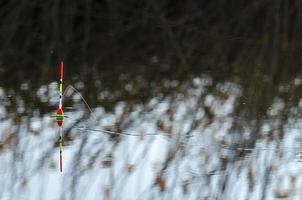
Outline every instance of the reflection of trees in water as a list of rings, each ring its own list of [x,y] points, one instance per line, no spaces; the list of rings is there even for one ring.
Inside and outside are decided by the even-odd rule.
[[[168,148],[163,160],[157,167],[154,176],[154,184],[144,194],[153,194],[169,198],[173,198],[180,187],[183,193],[195,194],[196,188],[206,188],[216,179],[217,183],[216,191],[207,195],[222,198],[233,178],[231,171],[247,167],[251,193],[252,188],[256,187],[255,176],[259,177],[256,166],[253,165],[253,160],[248,160],[252,157],[250,152],[243,149],[248,148],[253,149],[257,142],[269,145],[273,142],[282,140],[284,131],[282,126],[287,123],[288,118],[298,118],[299,91],[301,86],[301,80],[297,78],[276,88],[273,99],[263,99],[262,103],[271,108],[266,110],[261,106],[261,101],[257,102],[257,96],[267,95],[257,90],[263,82],[259,81],[246,87],[237,85],[229,81],[217,83],[210,79],[193,79],[193,81],[179,82],[167,81],[155,89],[158,95],[154,97],[157,101],[151,105],[143,103],[138,104],[131,100],[125,101],[125,105],[120,113],[115,115],[115,122],[113,126],[108,126],[107,129],[113,131],[121,131],[146,121],[153,119],[158,131],[164,135],[170,133]],[[104,189],[104,195],[111,196],[116,194],[116,189],[128,184],[128,179],[134,171],[139,168],[139,164],[146,161],[145,155],[149,152],[152,145],[152,139],[145,149],[135,164],[125,161],[125,168],[117,173],[113,167],[119,147],[127,138],[115,135],[111,137],[101,136],[95,149],[91,150],[92,145],[89,139],[89,131],[80,136],[72,127],[80,125],[88,116],[83,115],[73,121],[71,125],[66,128],[65,140],[67,145],[75,145],[74,141],[79,140],[76,147],[76,153],[72,159],[74,163],[73,174],[64,186],[67,191],[73,191],[62,196],[74,199],[82,197],[78,189],[82,179],[89,170],[99,165],[103,168],[108,168],[109,183]],[[18,127],[11,133],[2,138],[2,148],[9,148],[15,152],[15,162],[26,162],[22,156],[27,150],[20,147],[20,141],[25,138],[20,132],[20,128],[26,124],[30,133],[39,135],[39,131],[32,129],[31,119],[39,108],[33,106],[33,110],[27,109],[20,113],[17,95],[7,108],[11,109],[8,113],[8,117],[14,120],[13,125]],[[272,167],[275,163],[268,159],[263,165],[267,172],[263,178],[263,185],[269,185],[270,174],[274,172]],[[184,180],[180,179],[185,175],[181,172],[180,167],[198,159],[198,167],[187,171],[190,175]],[[40,167],[45,166],[51,161],[53,146],[45,152]],[[163,102],[168,103],[164,111],[159,117],[154,110]],[[229,110],[223,110],[223,105],[232,99],[231,105],[233,101],[236,108]],[[76,109],[84,110],[78,103],[66,102],[66,107],[71,105]],[[206,167],[215,157],[220,160],[214,165]],[[36,173],[31,169],[22,180],[26,182],[31,173]],[[204,92],[198,95],[200,81],[203,85]],[[180,116],[176,114],[179,109],[187,110]],[[228,131],[222,138],[219,134],[224,129]],[[96,113],[96,118],[102,119],[102,113]],[[266,130],[261,129],[265,123],[270,128]],[[225,128],[225,123],[231,123],[231,128]],[[126,153],[126,157],[131,158],[130,150]],[[196,153],[192,149],[197,147],[201,148]],[[138,109],[137,105],[140,105],[138,114],[132,115]],[[66,98],[77,95],[71,92]],[[246,95],[255,96],[255,98],[247,99]],[[83,191],[88,190],[88,186],[82,186]],[[100,127],[100,121],[92,126]],[[244,136],[245,132],[250,132],[249,137]],[[165,95],[161,99],[159,90]],[[274,153],[282,159],[282,154]],[[169,177],[174,177],[171,184]],[[208,144],[204,144],[208,136]],[[171,92],[164,93],[165,89]],[[201,145],[212,145],[212,147],[206,146]],[[254,109],[249,107],[255,105]],[[133,88],[138,84],[133,84]],[[48,107],[48,111],[53,108]],[[44,127],[40,127],[41,132]]]

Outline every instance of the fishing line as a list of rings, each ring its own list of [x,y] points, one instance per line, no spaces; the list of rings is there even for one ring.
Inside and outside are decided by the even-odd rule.
[[[89,131],[93,132],[104,133],[109,134],[115,136],[133,136],[137,137],[148,136],[155,136],[159,135],[164,136],[172,136],[172,134],[170,133],[165,133],[161,134],[157,133],[141,133],[143,134],[128,132],[119,132],[101,129],[96,129],[90,128],[83,126],[74,126],[79,130]],[[264,151],[278,151],[282,150],[297,149],[295,148],[275,148],[277,149],[271,148],[252,148],[232,147],[235,145],[229,144],[231,145],[223,144],[218,144],[222,147],[221,148],[230,150],[245,151],[249,152]],[[72,85],[68,85],[65,90],[63,94],[63,96],[65,95],[67,91],[71,89],[72,90],[82,99],[85,105],[89,111],[91,116],[93,117],[95,122],[97,122],[97,119],[88,103],[87,102],[80,92],[74,87]],[[302,129],[302,127],[286,126],[282,126],[284,127],[270,129],[272,130],[269,131],[274,131],[278,130],[282,128],[284,129],[288,128],[293,129],[298,129],[296,130]],[[296,157],[297,155],[299,157],[299,161],[302,160],[302,151],[296,153]]]
[[[142,133],[142,134],[126,132],[120,132],[112,131],[101,129],[94,129],[82,126],[83,127],[77,126],[74,127],[80,130],[82,130],[94,132],[105,133],[112,135],[129,136],[137,136],[135,137],[144,136],[155,136],[159,135],[166,136],[170,136],[173,134],[166,133],[162,134],[156,133]],[[79,91],[71,85],[68,85],[65,90],[63,94],[63,97],[67,91],[71,89],[72,90],[78,94],[80,98],[81,98],[88,109],[90,113],[90,114],[94,119],[95,122],[97,122],[97,119],[93,112],[91,108],[85,99]]]
[[[89,110],[92,116],[96,119],[95,116],[94,116],[91,108],[87,102],[79,91],[71,85],[68,85],[65,90],[63,94],[63,97],[69,88],[70,89],[71,89],[78,94],[85,104],[86,106]]]
[[[126,132],[117,132],[106,130],[100,129],[96,129],[81,127],[76,127],[80,130],[83,130],[95,132],[101,132],[110,134],[114,135],[129,136],[152,136],[161,135],[166,136],[170,136],[173,134],[166,133],[162,134],[154,133],[147,133],[141,134]]]

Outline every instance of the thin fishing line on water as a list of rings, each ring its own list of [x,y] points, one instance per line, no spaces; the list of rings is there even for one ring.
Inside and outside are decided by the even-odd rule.
[[[260,151],[285,151],[290,150],[301,149],[298,147],[280,147],[272,148],[274,147],[260,148],[256,147],[252,148],[236,147],[234,146],[236,145],[228,144],[230,145],[224,144],[222,144],[218,143],[219,146],[223,149],[235,151],[237,150],[238,151],[255,152]]]
[[[126,132],[117,132],[101,129],[95,129],[83,127],[80,127],[76,126],[77,129],[82,130],[90,131],[95,132],[101,132],[114,135],[129,136],[155,136],[159,135],[164,136],[170,136],[173,134],[167,133],[161,133],[163,134],[155,133],[142,133],[142,134]]]
[[[170,136],[173,134],[165,133],[160,134],[158,133],[144,133],[140,134],[138,133],[124,132],[120,132],[112,131],[101,129],[94,129],[86,127],[75,126],[76,129],[82,130],[94,132],[104,133],[112,135],[129,136],[134,136],[138,137],[145,136],[158,136],[156,135],[164,136]],[[81,98],[88,109],[90,113],[90,115],[94,118],[94,122],[97,122],[97,119],[93,112],[91,108],[85,99],[79,91],[71,85],[68,85],[63,93],[63,97],[66,94],[67,90],[71,89],[72,90],[78,94],[80,98]]]
[[[119,132],[101,129],[95,129],[82,126],[76,126],[74,127],[80,130],[84,130],[87,131],[104,133],[113,135],[130,136],[154,136],[158,135],[165,136],[172,136],[172,134],[170,133],[141,133],[143,134],[128,132]],[[97,122],[97,118],[94,114],[90,106],[82,95],[80,91],[79,91],[74,87],[72,85],[68,85],[64,91],[62,95],[63,96],[65,96],[68,90],[72,90],[77,94],[78,94],[81,99],[82,100],[89,111],[94,120],[94,122]],[[288,126],[283,126],[281,127],[273,128],[270,130],[268,131],[275,131],[283,129],[294,129],[298,130],[302,129],[302,127]],[[245,149],[245,151],[254,151],[251,149]],[[217,120],[220,122],[223,120],[219,119]],[[70,109],[73,107],[67,107]],[[227,123],[230,120],[226,120]],[[65,117],[68,118],[68,116]],[[193,136],[188,136],[191,137]],[[268,150],[270,149],[265,149]]]
[[[82,131],[86,131],[102,133],[108,134],[114,136],[132,136],[136,137],[151,136],[172,136],[172,134],[170,133],[142,133],[124,132],[120,132],[101,129],[97,129],[81,126],[74,126],[74,128],[75,128]],[[230,145],[224,144],[217,144],[223,149],[229,150],[242,151],[249,152],[253,154],[257,152],[266,151],[276,151],[274,152],[283,151],[296,150],[300,148],[296,147],[287,147],[265,148],[251,148],[237,147],[231,144]],[[71,85],[68,85],[65,90],[62,96],[64,96],[68,90],[73,90],[83,101],[85,105],[89,111],[95,122],[97,122],[97,119],[92,110],[90,106],[80,92],[75,88]],[[276,128],[272,128],[268,131],[275,131],[281,129],[298,129],[296,130],[302,129],[302,127],[298,127],[292,126],[288,125],[290,126],[284,126]],[[302,151],[297,151],[293,154],[295,154],[296,162],[302,162]]]
[[[96,121],[96,119],[95,116],[94,116],[91,108],[85,99],[79,91],[71,85],[68,85],[63,93],[63,97],[69,88],[70,89],[71,89],[78,94],[85,104],[89,110],[91,115],[95,118]]]
[[[262,152],[269,152],[267,151],[279,153],[282,152],[287,152],[291,151],[294,155],[296,163],[297,162],[302,162],[302,151],[298,149],[301,149],[301,147],[293,146],[295,147],[261,147],[248,148],[240,147],[236,147],[236,144],[228,144],[224,144],[218,143],[218,146],[220,146],[220,148],[227,150],[241,152],[245,152],[248,154],[256,154]],[[209,149],[206,147],[200,147],[203,149]],[[290,160],[294,159],[292,158],[288,159]],[[237,145],[241,145],[239,144],[237,144]],[[290,155],[289,157],[291,157]]]

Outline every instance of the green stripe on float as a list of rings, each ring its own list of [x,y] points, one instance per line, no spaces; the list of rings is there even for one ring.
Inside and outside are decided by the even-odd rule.
[[[60,117],[59,115],[56,117],[57,121],[63,121],[64,117],[64,116],[61,115]]]

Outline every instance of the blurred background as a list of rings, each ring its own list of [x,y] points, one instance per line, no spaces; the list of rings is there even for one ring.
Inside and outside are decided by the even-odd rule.
[[[200,200],[221,199],[252,200],[279,199],[302,199],[302,162],[301,110],[302,76],[301,70],[302,58],[302,1],[268,0],[253,0],[237,1],[215,0],[209,1],[201,0],[175,1],[92,0],[78,1],[54,0],[50,1],[32,0],[0,0],[0,200],[44,199],[48,200],[147,199],[196,199]],[[59,172],[58,128],[54,116],[58,107],[59,97],[58,85],[59,73],[60,60],[65,60],[63,108],[67,117],[64,122],[63,173]]]

